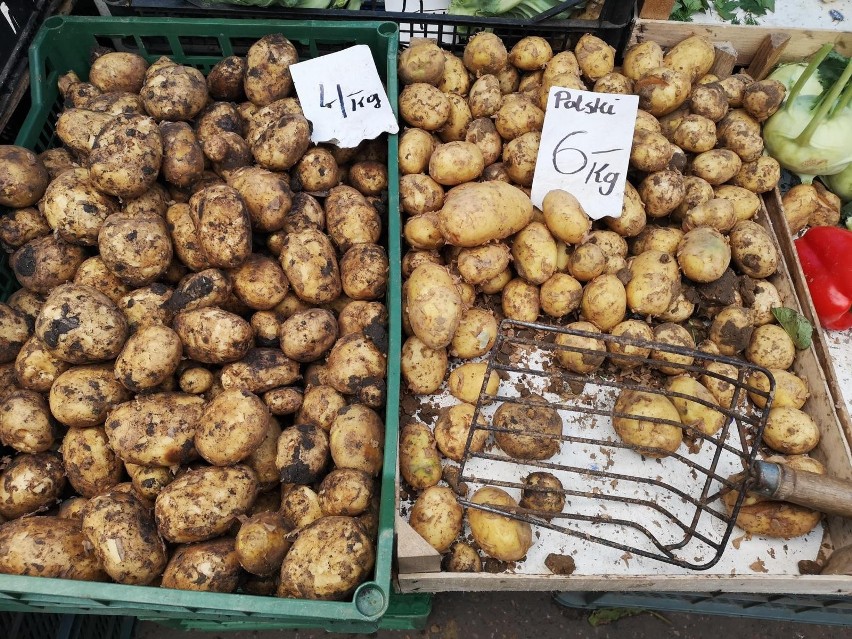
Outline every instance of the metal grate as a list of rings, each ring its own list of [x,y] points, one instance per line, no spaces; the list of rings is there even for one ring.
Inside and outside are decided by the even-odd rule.
[[[493,486],[505,489],[517,500],[521,493],[561,493],[567,503],[561,512],[477,504],[467,497],[459,500],[465,506],[507,516],[586,540],[690,569],[710,569],[721,557],[736,521],[774,394],[774,380],[768,371],[750,363],[689,348],[555,326],[504,320],[489,359],[460,468],[461,480],[473,487]],[[700,424],[684,425],[679,421],[644,416],[628,406],[615,410],[617,396],[629,391],[691,401],[723,416],[721,428],[713,434],[702,432]],[[621,440],[613,428],[614,418],[641,420],[644,429],[666,426],[680,429],[684,443],[674,453],[660,448],[634,446]],[[733,397],[729,406],[665,388],[672,374],[705,375],[733,386]],[[525,442],[558,446],[558,452],[544,459],[515,459],[500,448],[503,434],[526,437]],[[556,362],[567,356],[603,359],[603,364],[593,373],[574,373]],[[532,471],[550,473],[560,481],[562,489],[529,487],[523,480]],[[539,426],[546,421],[544,411],[556,411],[562,424],[561,436]],[[494,418],[503,405],[520,406],[527,419]],[[736,366],[736,377],[705,368],[710,361]],[[758,371],[769,379],[769,391],[762,390],[748,381]],[[612,351],[620,345],[646,349],[638,354],[617,354]],[[493,371],[500,379],[497,390],[489,394],[487,386]],[[661,352],[686,358],[680,362],[660,361]],[[726,506],[722,499],[730,491],[737,491],[735,503]],[[766,403],[761,410],[746,395],[762,396]],[[636,367],[626,370],[612,360],[631,362]],[[476,451],[483,438],[482,430],[492,443]]]

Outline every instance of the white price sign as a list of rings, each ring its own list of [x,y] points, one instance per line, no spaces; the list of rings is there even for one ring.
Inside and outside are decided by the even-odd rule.
[[[380,78],[369,47],[365,45],[357,45],[343,50],[289,66],[297,94],[305,116],[312,124],[311,140],[315,143],[328,142],[343,148],[355,148],[361,141],[375,138],[384,132],[398,133],[398,126],[389,100]]]
[[[549,94],[531,193],[532,204],[540,208],[545,195],[552,190],[561,189],[569,192],[577,198],[590,217],[597,219],[607,216],[620,217],[633,134],[638,106],[638,96],[600,93],[553,87]]]

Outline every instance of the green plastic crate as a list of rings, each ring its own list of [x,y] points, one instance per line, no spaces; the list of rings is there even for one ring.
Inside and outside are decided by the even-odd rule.
[[[230,629],[322,627],[331,631],[374,632],[389,605],[391,596],[391,567],[394,541],[395,477],[398,436],[401,322],[400,299],[401,281],[400,232],[396,135],[388,136],[389,189],[387,243],[390,266],[387,302],[390,325],[389,335],[386,432],[376,564],[373,579],[359,586],[350,602],[324,602],[233,594],[207,593],[43,578],[0,575],[0,610],[61,612],[106,615],[128,615],[173,622],[185,628]],[[369,45],[390,97],[397,94],[396,60],[398,45],[398,26],[389,22],[346,23],[319,21],[270,21],[207,19],[52,17],[45,21],[30,50],[32,108],[15,143],[39,151],[54,146],[54,124],[62,105],[57,86],[58,76],[72,69],[82,78],[88,77],[90,50],[101,45],[137,52],[152,61],[164,55],[207,72],[221,57],[244,53],[252,42],[269,33],[283,33],[298,48],[302,60],[357,44]],[[3,258],[0,268],[0,292],[4,297],[18,287]]]

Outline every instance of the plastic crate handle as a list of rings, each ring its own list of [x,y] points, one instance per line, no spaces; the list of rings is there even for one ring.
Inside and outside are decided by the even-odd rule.
[[[583,2],[585,0],[566,0],[537,15],[529,20],[533,23],[538,23],[548,19],[562,12]]]

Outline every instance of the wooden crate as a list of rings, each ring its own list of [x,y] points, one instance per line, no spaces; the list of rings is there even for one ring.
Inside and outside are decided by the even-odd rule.
[[[730,592],[852,595],[852,576],[741,574],[732,576],[697,572],[673,575],[527,575],[500,573],[452,573],[440,571],[440,556],[398,515],[397,522],[398,589],[402,592],[483,591],[499,590],[506,591],[631,591]],[[829,380],[823,370],[816,343],[798,354],[792,370],[809,381],[811,396],[804,408],[820,427],[822,441],[812,454],[825,464],[830,475],[852,481],[852,453],[847,436],[838,416]],[[805,304],[799,304],[799,293],[785,260],[780,260],[778,272],[769,279],[777,288],[785,305],[805,313],[809,298],[803,297]],[[852,521],[829,516],[826,521],[826,539],[824,546],[832,550],[852,543]],[[782,254],[784,249],[768,212],[764,206],[755,219],[775,237],[776,249]]]

